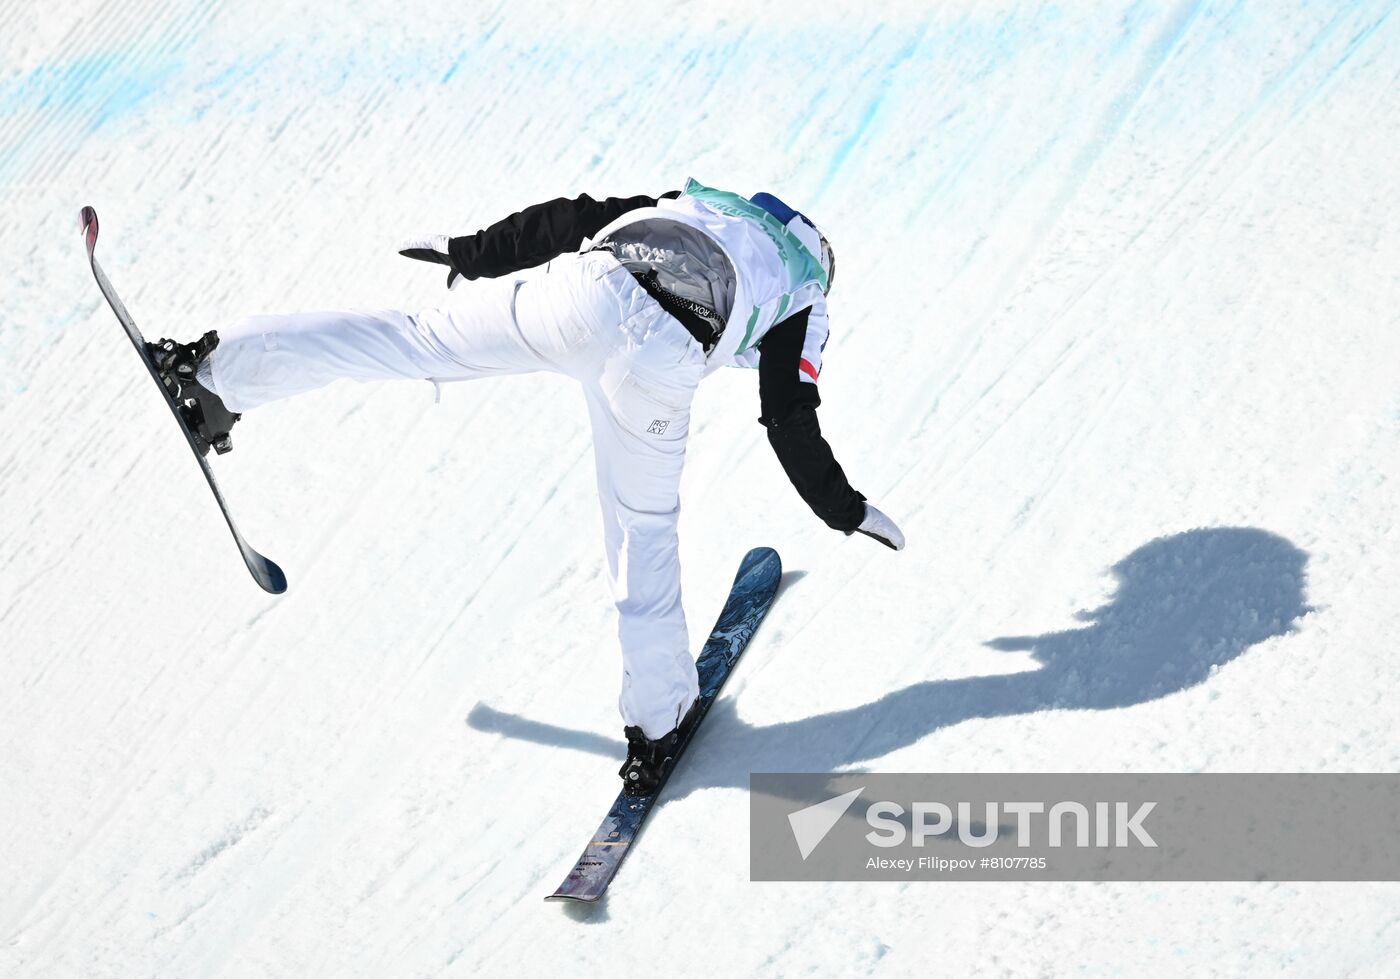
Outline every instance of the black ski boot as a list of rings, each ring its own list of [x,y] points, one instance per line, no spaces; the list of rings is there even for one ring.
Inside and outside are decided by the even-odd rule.
[[[658,739],[647,739],[641,728],[636,726],[626,726],[624,731],[628,744],[628,756],[619,773],[624,783],[624,792],[631,796],[647,795],[655,791],[668,775],[679,745],[681,733],[689,729],[696,715],[699,702],[698,698],[675,729]]]
[[[177,402],[182,417],[195,436],[196,443],[201,455],[207,455],[211,447],[220,455],[232,450],[230,430],[242,415],[228,411],[217,394],[204,387],[197,378],[199,368],[219,343],[216,331],[209,331],[196,342],[184,345],[168,338],[146,344],[148,352],[172,398]]]

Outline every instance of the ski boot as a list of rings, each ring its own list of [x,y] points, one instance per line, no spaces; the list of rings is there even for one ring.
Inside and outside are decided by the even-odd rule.
[[[624,784],[624,793],[630,796],[641,796],[650,794],[656,790],[668,774],[679,747],[682,731],[688,731],[696,716],[699,703],[698,698],[675,729],[658,739],[647,739],[641,728],[636,726],[626,726],[624,731],[628,744],[628,757],[619,771]]]
[[[146,342],[147,351],[155,365],[164,385],[177,404],[182,418],[194,437],[200,455],[207,455],[211,446],[218,455],[232,450],[230,430],[242,415],[228,411],[216,393],[207,389],[198,380],[199,369],[219,343],[216,331],[210,331],[194,343],[180,344],[170,339],[162,339],[154,343]]]

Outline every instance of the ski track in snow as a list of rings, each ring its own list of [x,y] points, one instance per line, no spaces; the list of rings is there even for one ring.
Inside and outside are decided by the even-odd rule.
[[[1400,148],[1400,21],[1391,2],[982,3],[747,7],[727,1],[607,16],[527,2],[469,9],[79,0],[58,13],[0,0],[0,268],[0,875],[0,975],[125,975],[860,974],[1392,975],[1400,954],[1400,891],[1382,884],[749,884],[747,773],[852,768],[886,771],[1394,771],[1400,533],[1400,246],[1394,161]],[[399,238],[422,231],[462,233],[553,195],[661,192],[690,176],[742,192],[771,188],[817,216],[842,254],[822,381],[822,426],[855,485],[901,522],[911,544],[900,556],[824,530],[794,495],[763,441],[752,374],[722,371],[697,396],[681,527],[687,610],[697,647],[745,550],[766,543],[784,554],[785,588],[606,900],[590,910],[544,904],[616,792],[618,675],[582,399],[567,380],[544,375],[449,386],[343,384],[249,414],[216,468],[247,538],[287,568],[291,591],[273,599],[248,582],[214,507],[88,274],[75,218],[84,203],[100,211],[102,263],[146,334],[188,336],[250,312],[334,305],[431,305],[443,276],[393,254]]]

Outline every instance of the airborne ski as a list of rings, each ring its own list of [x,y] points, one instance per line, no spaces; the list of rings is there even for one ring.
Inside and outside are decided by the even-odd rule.
[[[634,797],[621,792],[565,881],[546,899],[592,903],[601,898],[636,839],[642,825],[683,753],[753,634],[773,603],[781,575],[781,558],[770,548],[755,548],[744,557],[721,614],[696,663],[699,677],[699,705],[689,726],[681,731],[675,754],[652,793]]]
[[[279,566],[252,548],[245,540],[237,528],[207,460],[198,447],[195,436],[160,377],[159,373],[146,348],[146,342],[94,256],[98,233],[98,219],[93,207],[83,207],[80,215],[90,265],[98,285],[163,397],[197,460],[249,571],[258,585],[270,593],[279,594],[287,590],[286,578]]]

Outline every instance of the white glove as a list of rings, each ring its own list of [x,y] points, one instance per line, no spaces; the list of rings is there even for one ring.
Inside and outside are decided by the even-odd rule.
[[[441,234],[435,235],[420,235],[404,240],[398,249],[400,254],[410,258],[441,264],[450,265],[449,250],[449,236]]]
[[[867,502],[865,506],[865,517],[856,530],[897,551],[902,550],[905,545],[905,538],[899,528],[889,517]]]
[[[449,235],[421,235],[405,240],[398,249],[400,255],[413,259],[452,267],[449,251]],[[454,268],[448,275],[448,288],[453,289],[459,276]]]

